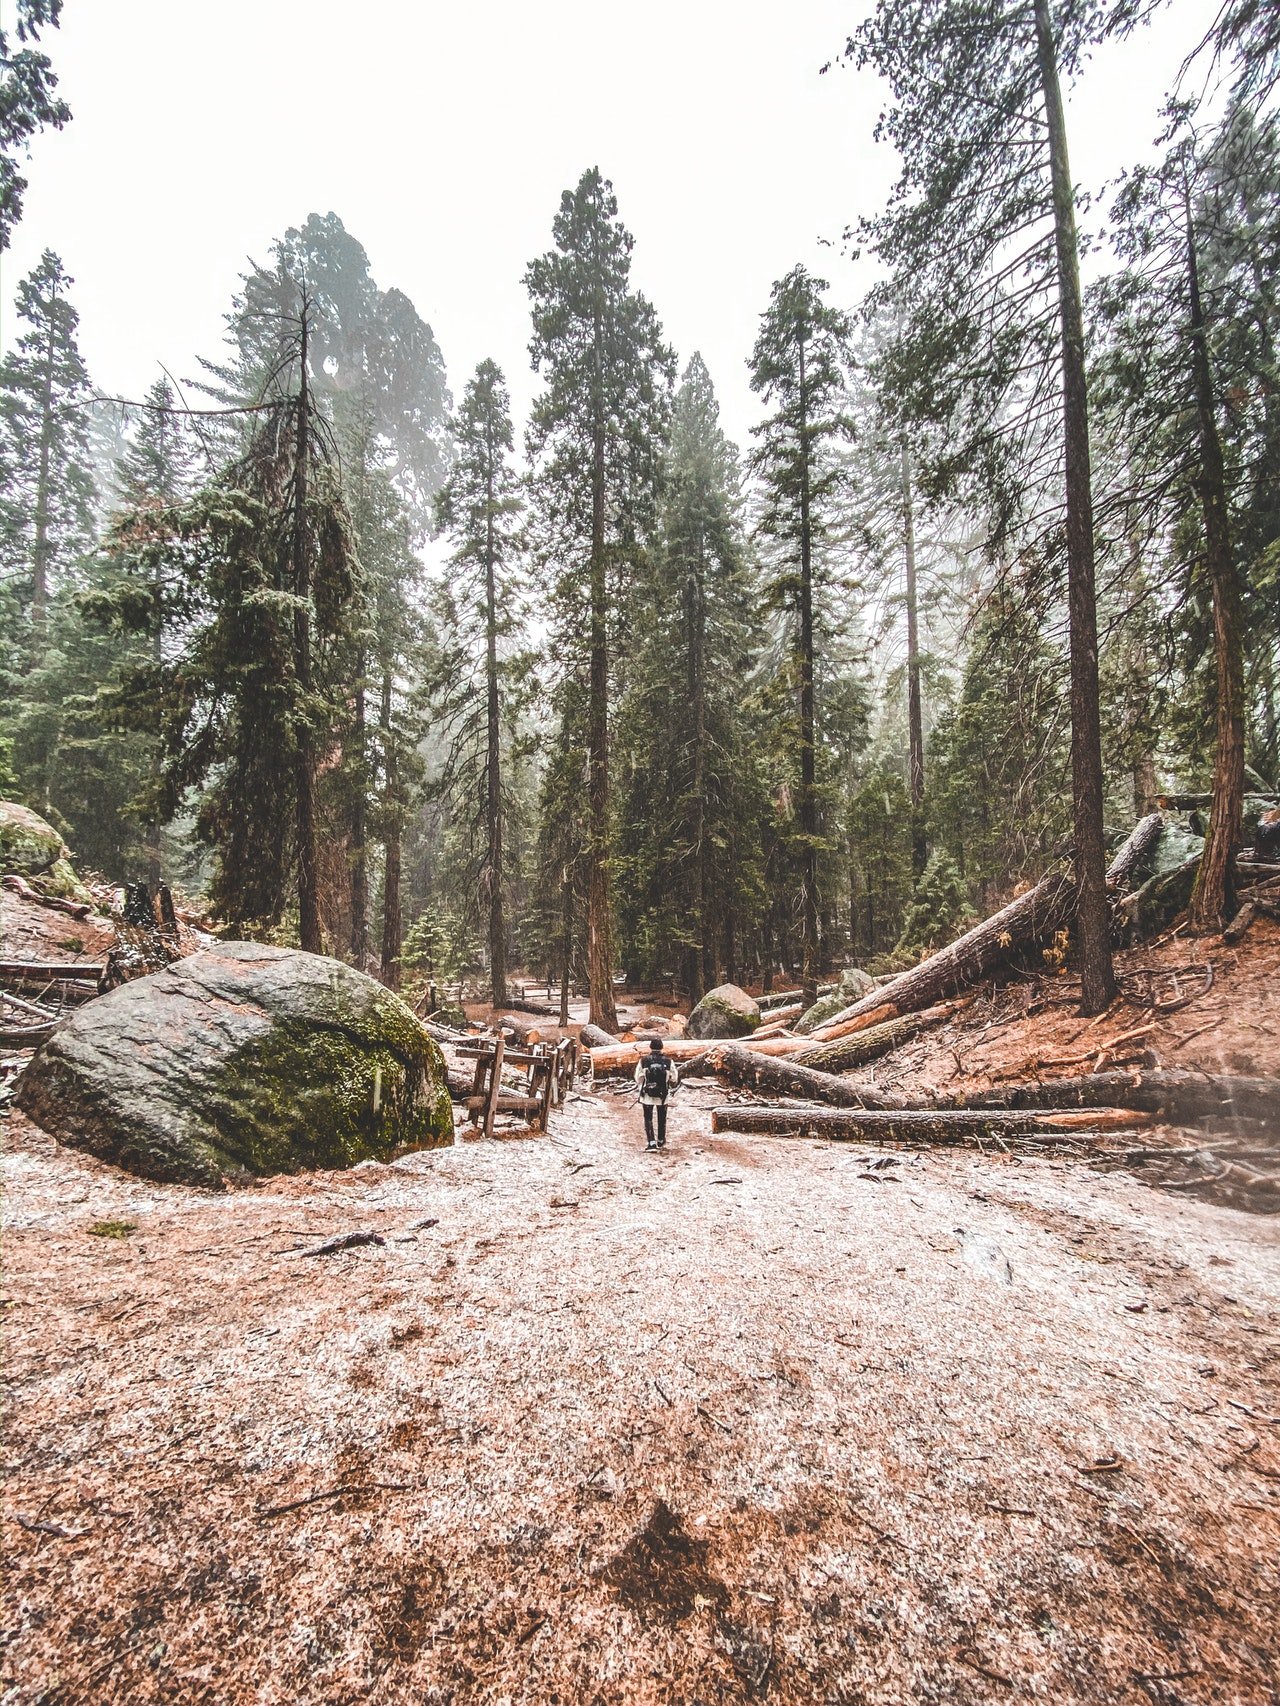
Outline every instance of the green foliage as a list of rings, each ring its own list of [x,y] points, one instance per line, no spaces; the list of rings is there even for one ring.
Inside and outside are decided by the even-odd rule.
[[[979,620],[956,708],[941,719],[933,737],[929,827],[935,844],[952,857],[980,908],[987,910],[1019,878],[1040,876],[1051,854],[1067,835],[1070,823],[1069,742],[1061,653],[1042,636],[1040,614],[1012,587],[993,595]]]
[[[945,852],[935,851],[929,858],[923,872],[914,889],[895,951],[897,955],[917,959],[950,941],[958,934],[961,923],[972,914],[965,883],[957,866]]]
[[[31,45],[39,40],[42,30],[58,26],[63,0],[17,0],[15,33],[19,46],[13,49],[6,31],[0,28],[0,252],[8,247],[13,230],[21,219],[27,182],[17,162],[26,152],[32,137],[45,127],[60,128],[72,117],[67,104],[55,95],[57,80],[48,57]]]

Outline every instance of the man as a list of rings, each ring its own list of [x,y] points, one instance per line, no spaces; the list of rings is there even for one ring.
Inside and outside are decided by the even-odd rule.
[[[651,1151],[664,1149],[666,1144],[667,1099],[678,1083],[678,1075],[673,1061],[663,1053],[662,1040],[655,1038],[650,1041],[650,1052],[638,1062],[634,1075],[644,1116],[647,1149]],[[654,1117],[655,1109],[657,1116],[655,1141]]]

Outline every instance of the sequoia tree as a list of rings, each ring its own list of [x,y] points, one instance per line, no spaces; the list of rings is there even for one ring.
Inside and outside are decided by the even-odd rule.
[[[545,386],[534,403],[528,436],[535,499],[543,528],[562,564],[560,602],[565,621],[572,624],[577,605],[586,610],[589,684],[585,738],[588,806],[587,879],[588,978],[591,1022],[615,1031],[610,766],[610,629],[620,603],[617,582],[630,555],[653,521],[674,362],[649,301],[629,287],[633,238],[620,222],[611,184],[591,167],[572,191],[565,191],[553,225],[553,248],[530,263],[525,276],[534,321],[530,357]]]

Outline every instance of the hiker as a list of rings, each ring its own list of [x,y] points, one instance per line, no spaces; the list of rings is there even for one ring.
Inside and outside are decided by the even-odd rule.
[[[664,1150],[666,1143],[667,1100],[669,1093],[677,1087],[679,1080],[674,1062],[663,1053],[661,1039],[655,1038],[650,1041],[650,1053],[638,1061],[634,1075],[644,1116],[647,1150]],[[656,1141],[654,1126],[655,1109],[657,1116]]]

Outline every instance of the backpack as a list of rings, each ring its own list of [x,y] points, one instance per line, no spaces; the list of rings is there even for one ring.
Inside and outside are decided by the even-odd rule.
[[[665,1057],[659,1056],[645,1061],[642,1085],[642,1095],[665,1100],[667,1095],[669,1072],[669,1062]]]

